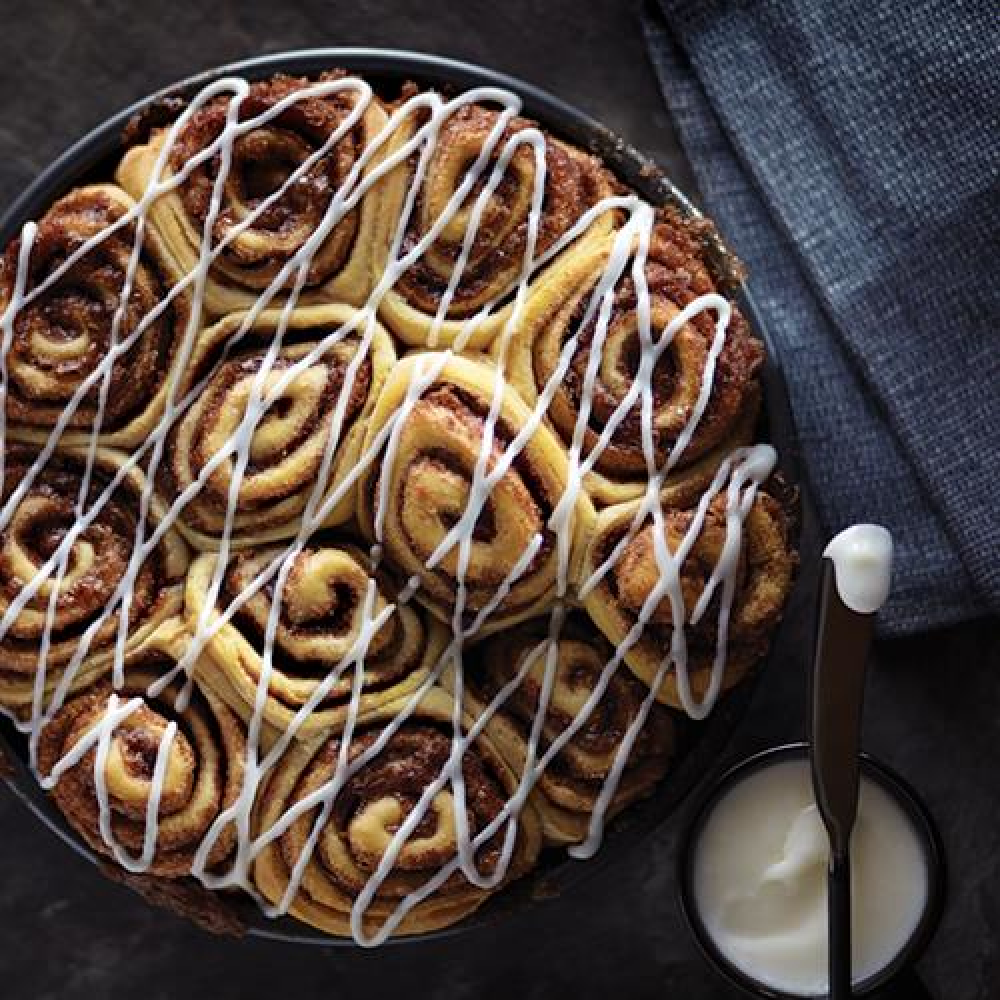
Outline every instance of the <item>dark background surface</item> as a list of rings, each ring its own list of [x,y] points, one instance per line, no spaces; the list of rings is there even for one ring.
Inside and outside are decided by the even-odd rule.
[[[5,1000],[160,998],[416,996],[457,1000],[468,997],[678,997],[687,1000],[736,996],[703,964],[682,922],[676,902],[673,863],[678,821],[597,873],[568,897],[540,905],[527,916],[442,942],[393,947],[373,953],[293,948],[252,940],[217,940],[145,904],[71,854],[3,789],[0,793],[0,992]],[[62,149],[108,114],[175,79],[220,62],[291,48],[331,45],[380,45],[438,52],[513,73],[579,105],[657,160],[683,188],[695,193],[648,64],[634,4],[617,0],[445,2],[254,2],[178,0],[162,5],[115,0],[21,4],[0,0],[0,82],[5,108],[0,124],[0,203],[6,204]],[[926,798],[943,830],[951,871],[951,893],[941,930],[921,965],[921,974],[939,1000],[996,1000],[1000,995],[1000,648],[997,621],[983,622],[881,646],[869,689],[865,747],[905,773]],[[729,757],[802,735],[805,680],[798,663],[774,664]]]

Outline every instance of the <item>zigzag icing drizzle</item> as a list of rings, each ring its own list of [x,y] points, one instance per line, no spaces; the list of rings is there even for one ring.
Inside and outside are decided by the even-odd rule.
[[[698,505],[680,549],[667,548],[659,489],[694,435],[712,392],[714,368],[730,325],[731,305],[720,294],[702,294],[661,330],[653,329],[644,267],[654,221],[654,208],[635,195],[615,195],[594,205],[549,249],[535,257],[546,175],[545,135],[532,126],[503,137],[522,104],[512,92],[485,86],[448,99],[427,91],[402,101],[335,193],[314,233],[261,294],[221,353],[224,360],[277,298],[282,314],[253,386],[244,418],[227,442],[154,525],[150,513],[155,476],[172,425],[198,395],[208,376],[182,395],[178,382],[194,346],[209,269],[220,252],[356,126],[375,95],[356,77],[320,82],[295,92],[254,118],[239,122],[239,109],[249,90],[248,81],[228,77],[204,87],[169,129],[149,186],[130,213],[83,244],[37,288],[25,291],[36,224],[24,225],[13,295],[0,320],[0,385],[7,385],[7,360],[19,311],[51,287],[84,255],[123,226],[135,225],[135,239],[107,354],[76,391],[29,471],[0,510],[0,531],[4,531],[85,396],[97,389],[98,405],[73,527],[0,618],[0,640],[47,580],[54,583],[40,649],[30,720],[14,720],[28,734],[35,776],[49,789],[93,748],[101,834],[117,861],[134,873],[149,869],[157,842],[159,801],[176,724],[171,723],[158,748],[141,855],[134,858],[114,841],[104,764],[114,729],[143,703],[112,695],[102,720],[45,776],[37,770],[38,735],[65,702],[96,631],[115,611],[121,613],[111,674],[116,691],[123,685],[131,587],[143,561],[216,468],[232,460],[234,469],[218,559],[188,653],[149,692],[155,696],[183,677],[179,709],[190,695],[193,665],[209,637],[266,585],[274,592],[261,655],[261,675],[249,728],[244,793],[216,819],[196,854],[191,873],[208,888],[242,888],[272,917],[288,911],[334,801],[347,780],[380,752],[449,665],[456,680],[452,751],[445,767],[400,826],[352,910],[354,939],[366,947],[384,942],[409,911],[460,870],[471,884],[490,889],[504,879],[513,852],[520,813],[537,778],[582,726],[660,602],[669,600],[675,624],[672,641],[640,712],[626,733],[594,810],[587,838],[570,853],[587,858],[599,848],[603,822],[628,757],[668,669],[676,670],[683,707],[695,719],[708,715],[720,691],[745,516],[776,460],[769,445],[735,449],[723,462]],[[352,650],[322,682],[269,752],[260,741],[283,590],[294,560],[330,512],[383,453],[372,556],[379,561],[387,489],[401,421],[498,302],[465,320],[462,334],[452,348],[423,357],[401,405],[333,494],[323,494],[355,378],[372,342],[379,302],[471,197],[466,235],[429,335],[433,346],[466,265],[486,206],[522,145],[534,156],[534,182],[525,251],[509,317],[499,335],[498,372],[466,509],[426,564],[431,569],[452,551],[458,552],[458,588],[449,644],[429,676],[366,752],[348,763],[348,749],[356,726],[366,648],[396,607],[390,603],[375,615],[377,588],[372,578],[362,607],[362,626]],[[569,447],[568,485],[550,520],[558,551],[557,598],[549,619],[548,639],[540,642],[468,733],[462,729],[463,647],[529,566],[543,540],[537,535],[489,605],[467,625],[465,585],[474,527],[492,489],[539,427],[576,350],[578,334],[567,341],[552,379],[542,388],[530,419],[487,471],[504,387],[504,348],[515,334],[532,277],[603,215],[614,212],[623,218],[603,274],[591,296],[584,323],[596,322],[577,425]],[[630,531],[577,592],[585,595],[608,574],[643,521],[652,518],[660,580],[575,720],[541,753],[542,723],[554,683],[557,641],[570,608],[569,562],[572,519],[584,479],[628,413],[638,402],[649,482]],[[238,495],[254,431],[270,404],[319,356],[350,334],[361,343],[346,371],[318,475],[295,537],[277,545],[281,553],[217,614]],[[327,235],[390,170],[413,157],[413,177],[391,245],[389,262],[364,306],[264,390],[314,257]],[[141,462],[148,466],[131,561],[104,613],[86,631],[50,700],[45,704],[46,665],[56,601],[73,545],[128,473]],[[165,412],[145,443],[133,450],[108,487],[89,506],[87,500],[112,367],[185,288],[195,300],[167,389]],[[211,239],[237,139],[275,117],[295,101],[340,93],[354,97],[353,108],[335,132],[218,244]],[[120,327],[138,266],[150,206],[214,156],[219,162],[196,265],[126,337]],[[469,830],[461,762],[465,752],[538,659],[546,658],[538,712],[527,741],[529,754],[516,791],[493,822],[474,837]],[[352,676],[352,696],[333,778],[289,809],[274,826],[253,838],[249,815],[258,789],[292,742],[300,725],[341,677]],[[656,461],[652,427],[654,368],[679,328],[702,311],[715,315],[715,333],[697,405],[664,464]],[[403,253],[403,238],[441,128],[463,106],[485,102],[499,109],[495,127],[441,215],[412,247]],[[455,798],[457,856],[408,896],[377,932],[367,933],[361,920],[406,842],[445,786]],[[629,274],[637,290],[641,356],[634,382],[588,455],[582,445],[616,283]],[[251,862],[302,815],[319,807],[310,836],[277,906],[260,899],[251,879]],[[712,499],[726,496],[726,543],[697,607],[685,609],[680,582],[680,567],[703,526]],[[716,593],[722,595],[717,645],[708,695],[696,702],[688,680],[684,622],[698,623]],[[230,99],[224,130],[176,174],[162,178],[170,151],[185,124],[208,102],[221,97]],[[222,873],[206,870],[211,845],[230,823],[238,830],[232,868]],[[476,865],[477,847],[503,832],[501,861],[485,875]],[[403,146],[385,156],[391,135],[413,115],[420,124]],[[418,595],[421,582],[414,575],[397,598],[403,604]],[[0,406],[0,487],[7,431],[4,408]]]

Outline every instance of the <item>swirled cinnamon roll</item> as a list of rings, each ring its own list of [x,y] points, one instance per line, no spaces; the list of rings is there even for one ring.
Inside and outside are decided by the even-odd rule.
[[[420,582],[415,597],[451,625],[460,599],[462,626],[473,635],[487,633],[540,613],[556,595],[562,565],[569,569],[568,551],[559,544],[590,521],[593,511],[583,491],[571,491],[566,454],[552,432],[539,423],[525,440],[518,440],[532,424],[532,410],[505,385],[499,387],[500,404],[492,424],[489,418],[498,376],[490,363],[428,352],[404,358],[386,382],[369,426],[365,447],[378,449],[361,482],[358,513],[363,532],[383,546],[386,556],[402,575]],[[561,533],[550,521],[567,490],[571,501]]]
[[[452,698],[439,688],[431,688],[412,713],[400,718],[406,700],[385,707],[366,719],[354,733],[347,755],[350,772],[332,802],[290,904],[292,915],[335,936],[351,933],[351,911],[370,883],[371,900],[360,916],[365,936],[376,936],[411,893],[417,893],[449,866],[454,868],[434,890],[408,910],[393,932],[399,936],[424,932],[451,925],[483,904],[492,891],[472,884],[455,864],[457,855],[456,802],[450,781],[429,796],[427,790],[443,772],[452,749]],[[506,827],[500,824],[490,836],[485,831],[501,817],[518,780],[485,736],[481,735],[465,747],[461,762],[469,834],[478,871],[487,876],[498,870]],[[341,736],[293,744],[257,798],[253,824],[256,837],[276,827],[294,806],[330,785],[337,771]],[[280,835],[268,844],[253,867],[256,886],[267,899],[277,903],[289,890],[291,874],[302,855],[321,810],[314,806],[281,827]],[[542,842],[539,820],[530,802],[518,814],[516,841],[501,886],[526,873],[534,864]],[[377,869],[389,855],[394,837],[424,798],[416,826],[394,854],[392,866],[385,878],[376,878]]]
[[[399,234],[397,261],[427,242],[417,258],[400,273],[379,303],[380,314],[396,335],[409,344],[429,346],[448,345],[460,339],[469,346],[480,347],[492,341],[509,317],[512,298],[525,268],[526,253],[536,260],[555,248],[563,237],[607,232],[613,224],[612,212],[604,212],[589,226],[577,227],[582,215],[613,191],[614,179],[597,158],[544,134],[534,122],[514,116],[501,128],[501,111],[478,104],[466,104],[454,110],[434,133],[434,147],[420,177],[416,153],[389,173],[380,209],[379,252],[384,258]],[[419,136],[427,117],[412,111],[397,129],[388,156]],[[562,258],[530,283],[533,291],[558,283]],[[531,245],[533,204],[539,203],[536,237]],[[396,267],[393,261],[376,260],[380,271]],[[412,211],[405,213],[408,196],[415,186]],[[467,193],[453,202],[465,184]],[[445,322],[434,324],[438,313]]]
[[[704,489],[725,454],[752,439],[760,397],[758,371],[765,353],[738,309],[734,307],[720,352],[715,356],[717,312],[706,307],[681,327],[655,360],[652,348],[642,348],[640,299],[630,261],[616,284],[606,326],[599,324],[600,285],[611,265],[614,233],[570,261],[559,293],[531,298],[507,352],[511,380],[529,403],[547,399],[546,415],[562,441],[572,442],[579,422],[585,420],[581,453],[593,463],[587,478],[587,490],[599,505],[623,502],[644,494],[650,473],[643,441],[643,394],[627,398],[637,384],[649,386],[653,471],[659,471],[695,415],[704,384],[712,391],[690,438],[674,462],[673,480],[687,479],[693,488]],[[645,268],[652,343],[657,345],[669,323],[701,296],[719,291],[705,260],[704,236],[697,225],[665,209],[652,229]],[[597,341],[601,354],[592,374],[588,370]],[[646,357],[650,372],[642,376]]]
[[[69,701],[42,731],[39,744],[39,774],[56,780],[51,795],[71,825],[96,852],[118,858],[123,854],[150,874],[171,877],[189,876],[198,848],[221,813],[236,801],[243,783],[246,733],[237,717],[212,693],[195,688],[188,703],[179,709],[177,699],[184,678],[174,679],[161,693],[151,694],[150,687],[163,679],[183,655],[188,637],[179,619],[169,619],[126,657],[125,685],[115,692],[109,679]],[[205,854],[208,869],[223,865],[235,844],[235,827],[223,826]]]
[[[0,529],[0,704],[24,716],[31,714],[36,682],[44,692],[43,710],[59,684],[69,690],[80,690],[108,672],[119,636],[121,603],[112,599],[128,571],[136,541],[141,499],[148,486],[138,471],[122,472],[120,455],[109,450],[98,449],[86,493],[80,501],[87,465],[86,450],[55,452],[43,465],[37,462],[34,447],[15,443],[5,452],[2,499],[9,512]],[[127,649],[144,640],[161,621],[180,610],[181,583],[188,561],[187,547],[171,528],[134,569],[128,589]],[[162,504],[153,498],[143,537],[148,540],[164,515]],[[47,635],[47,648],[43,656],[43,641]]]
[[[685,508],[665,509],[662,533],[648,517],[634,533],[630,531],[639,502],[610,507],[601,512],[584,560],[582,579],[586,581],[607,563],[619,542],[628,538],[619,558],[613,561],[584,599],[587,613],[615,646],[626,641],[643,608],[658,596],[639,639],[624,656],[633,673],[651,685],[662,662],[670,652],[675,613],[671,603],[672,589],[677,589],[684,615],[686,650],[684,663],[672,665],[656,695],[661,702],[683,708],[677,671],[684,670],[694,697],[702,700],[709,688],[719,640],[720,611],[725,597],[725,578],[732,574],[733,593],[728,614],[721,691],[733,687],[767,651],[770,636],[779,621],[792,584],[797,561],[789,541],[791,521],[785,504],[767,492],[759,490],[744,519],[729,508],[725,492],[713,497],[700,518],[696,502]],[[690,546],[679,567],[679,588],[665,589],[656,550],[660,541],[671,554]],[[736,548],[727,548],[727,534],[742,519]]]
[[[530,742],[549,669],[551,688],[534,755],[536,765],[571,727],[574,732],[540,774],[531,798],[541,817],[546,842],[557,844],[578,843],[585,838],[600,793],[613,774],[626,732],[638,717],[648,690],[624,665],[609,668],[614,649],[598,634],[575,621],[553,642],[547,639],[547,623],[542,621],[492,637],[478,647],[472,661],[465,667],[464,680],[470,714],[479,717],[507,685],[523,673],[523,678],[486,726],[490,737],[518,776],[524,773]],[[606,812],[609,818],[635,801],[650,794],[667,771],[674,744],[674,725],[669,711],[655,703],[629,753]],[[606,670],[608,675],[606,687],[592,708],[587,705]],[[445,681],[453,684],[453,673]]]
[[[17,288],[18,261],[22,251],[21,237],[11,242],[0,259],[0,313],[20,301],[12,318],[10,346],[6,356],[5,402],[7,419],[19,425],[22,435],[45,439],[57,423],[66,428],[63,443],[86,440],[96,430],[105,444],[128,446],[140,443],[162,412],[165,385],[190,319],[190,299],[186,292],[171,292],[179,276],[156,233],[127,219],[136,206],[126,193],[110,183],[77,188],[54,203],[37,223],[22,289]],[[142,244],[134,267],[130,261],[137,241]]]
[[[214,77],[197,94],[150,101],[124,131],[115,181],[73,189],[2,251],[0,267],[0,707],[23,732],[32,768],[84,840],[156,894],[188,908],[218,890],[242,890],[264,908],[366,944],[452,925],[534,865],[545,842],[592,854],[604,820],[650,792],[672,765],[676,705],[696,720],[763,655],[790,589],[795,563],[774,448],[754,444],[763,349],[728,296],[741,277],[705,223],[647,202],[595,158],[519,115],[520,97],[494,87],[448,96],[377,74],[378,97],[366,81],[335,70],[313,80],[281,74],[257,81]]]
[[[361,157],[386,123],[385,113],[362,81],[331,71],[315,81],[281,75],[250,84],[235,113],[240,126],[234,138],[227,139],[227,122],[233,97],[228,94],[206,100],[181,122],[172,143],[170,129],[160,129],[147,144],[129,150],[118,169],[118,181],[138,199],[155,185],[165,190],[152,204],[150,220],[185,273],[199,267],[204,230],[211,223],[212,262],[204,299],[206,310],[217,315],[251,307],[262,291],[277,281],[285,293],[296,283],[296,273],[284,271],[291,262],[304,267],[307,298],[363,303],[370,288],[375,207],[369,195],[356,199],[358,184],[368,168]],[[223,205],[213,221],[210,217],[213,189],[219,181]],[[322,225],[326,234],[316,247],[308,246]],[[228,173],[218,181],[228,151]]]
[[[228,507],[235,504],[228,535],[235,548],[294,535],[320,475],[324,477],[322,525],[338,524],[352,516],[356,491],[351,475],[359,455],[366,422],[380,388],[396,357],[392,342],[381,326],[349,307],[340,305],[295,309],[275,353],[281,313],[264,312],[240,335],[247,322],[241,313],[228,317],[204,334],[199,356],[192,361],[184,390],[195,398],[173,425],[156,481],[162,494],[172,502],[197,482],[197,492],[181,506],[179,527],[198,549],[216,548],[226,528]],[[241,469],[239,445],[247,429],[246,464]]]
[[[364,671],[355,710],[364,715],[413,691],[436,665],[444,647],[443,628],[411,605],[395,604],[396,592],[384,574],[372,572],[366,555],[354,545],[313,544],[289,559],[290,567],[283,587],[271,658],[264,717],[272,729],[284,733],[295,721],[296,733],[303,736],[342,729],[349,714],[357,669]],[[239,553],[227,567],[216,609],[205,616],[207,591],[219,557],[206,554],[195,561],[186,580],[186,618],[193,633],[203,618],[210,633],[201,678],[247,719],[252,713],[264,667],[265,635],[275,596],[275,583],[285,549],[273,547]],[[230,622],[214,631],[218,614],[243,595],[249,595]],[[259,579],[268,581],[254,594],[251,588]]]

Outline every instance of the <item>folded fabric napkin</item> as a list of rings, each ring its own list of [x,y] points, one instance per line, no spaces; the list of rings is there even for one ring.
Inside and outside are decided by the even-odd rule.
[[[644,20],[651,56],[708,210],[750,271],[749,287],[772,337],[787,381],[813,491],[828,531],[865,519],[885,523],[897,540],[893,596],[880,621],[884,634],[899,635],[1000,610],[1000,14],[995,2],[852,0],[647,0]]]

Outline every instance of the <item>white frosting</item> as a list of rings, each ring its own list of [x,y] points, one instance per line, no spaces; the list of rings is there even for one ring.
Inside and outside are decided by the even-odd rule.
[[[828,981],[827,950],[827,876],[829,842],[812,795],[808,760],[792,760],[774,764],[748,775],[712,808],[693,850],[693,900],[707,931],[725,957],[751,978],[771,988],[798,995],[825,995]],[[852,956],[854,981],[863,981],[883,970],[908,943],[928,903],[928,874],[922,841],[902,808],[877,783],[862,776],[858,820],[851,843],[852,873]]]
[[[587,839],[571,852],[583,858],[597,851],[606,812],[662,679],[674,669],[683,706],[696,719],[707,715],[720,692],[745,516],[776,458],[769,445],[735,449],[721,464],[676,552],[666,546],[660,489],[697,431],[712,394],[715,365],[726,339],[733,308],[723,296],[707,293],[686,306],[663,330],[653,329],[645,266],[654,220],[654,208],[635,195],[610,196],[588,210],[545,252],[537,250],[545,186],[545,135],[532,126],[505,137],[505,128],[522,107],[516,94],[488,86],[447,99],[434,92],[417,93],[394,109],[388,123],[363,151],[309,239],[281,268],[226,343],[222,359],[245,337],[257,318],[289,288],[240,425],[154,525],[151,517],[152,485],[141,496],[136,539],[129,565],[106,608],[85,632],[51,699],[45,699],[48,652],[58,595],[75,544],[129,473],[142,463],[150,485],[163,461],[168,434],[211,376],[181,395],[179,379],[195,345],[209,270],[222,251],[355,126],[374,97],[369,86],[355,77],[318,83],[293,93],[260,115],[239,122],[239,109],[250,88],[246,80],[228,77],[204,87],[168,130],[150,184],[132,212],[86,242],[38,286],[26,292],[27,267],[37,227],[25,224],[13,294],[0,320],[0,386],[7,383],[7,360],[17,316],[101,241],[133,222],[137,232],[120,300],[126,303],[135,279],[150,206],[214,156],[219,161],[196,264],[127,336],[120,336],[124,305],[114,317],[108,353],[74,393],[31,468],[0,510],[0,531],[4,530],[85,397],[96,387],[99,398],[85,466],[90,480],[113,367],[184,289],[195,302],[167,388],[163,416],[98,497],[88,504],[86,480],[78,497],[76,523],[0,618],[0,640],[43,586],[51,587],[29,721],[17,723],[28,733],[34,765],[40,732],[62,707],[98,631],[111,615],[119,613],[112,678],[116,692],[122,689],[132,593],[140,567],[186,507],[225,462],[232,470],[218,561],[187,654],[149,690],[159,696],[173,681],[183,681],[178,709],[188,703],[193,665],[208,640],[266,585],[274,594],[261,648],[261,674],[248,732],[244,787],[237,801],[218,816],[196,854],[192,874],[209,888],[240,888],[257,897],[250,873],[255,858],[299,817],[319,807],[308,839],[279,904],[259,903],[273,917],[288,911],[338,794],[348,780],[379,754],[447,667],[452,667],[457,691],[450,759],[396,832],[352,912],[353,933],[363,946],[384,942],[410,910],[460,869],[469,882],[488,888],[505,878],[517,837],[519,816],[538,778],[584,724],[662,600],[670,601],[675,627],[647,699],[626,734],[594,811]],[[503,399],[506,350],[499,351],[497,378],[465,510],[427,562],[429,569],[456,550],[458,587],[449,644],[428,677],[365,752],[348,762],[348,750],[358,719],[365,650],[397,605],[387,604],[377,615],[375,581],[369,585],[356,644],[299,710],[274,747],[265,752],[260,739],[284,588],[293,562],[328,516],[381,456],[381,486],[375,502],[373,560],[380,561],[388,485],[404,422],[415,404],[488,317],[511,303],[498,343],[505,349],[516,332],[533,277],[607,212],[625,217],[579,328],[595,323],[576,427],[569,443],[569,482],[549,522],[558,555],[557,597],[547,635],[467,733],[462,725],[463,649],[531,564],[544,539],[534,536],[489,604],[465,625],[467,572],[476,522],[494,487],[515,462],[543,421],[579,346],[579,333],[569,339],[528,420],[496,460],[490,458]],[[465,240],[433,321],[428,341],[434,345],[465,270],[486,207],[519,149],[528,147],[534,159],[534,182],[519,278],[511,295],[467,319],[453,348],[423,357],[400,405],[334,492],[326,489],[355,379],[371,347],[379,304],[405,271],[419,260],[471,197]],[[361,340],[333,413],[323,457],[296,534],[240,593],[219,605],[240,486],[248,465],[253,435],[266,411],[300,373],[349,334]],[[275,373],[273,368],[314,257],[331,231],[389,171],[412,157],[414,172],[382,276],[353,319],[327,334],[312,352]],[[556,648],[571,600],[587,593],[609,573],[640,526],[652,518],[660,579],[576,718],[542,753],[541,732],[555,677]],[[216,242],[213,237],[236,140],[301,99],[340,93],[354,95],[355,107],[335,133],[291,174],[286,183]],[[640,405],[648,484],[630,530],[604,563],[572,595],[568,579],[573,517],[584,481],[635,404]],[[461,761],[468,748],[541,656],[546,659],[538,713],[527,739],[527,760],[514,794],[494,821],[473,837],[468,825]],[[262,782],[281,759],[300,727],[342,677],[350,675],[352,687],[337,766],[331,779],[287,811],[270,829],[251,835],[250,812]],[[716,327],[697,403],[665,462],[658,462],[652,432],[654,368],[683,325],[706,310],[714,315]],[[483,102],[500,109],[495,125],[443,211],[418,241],[403,253],[404,238],[442,126],[462,107]],[[377,932],[366,932],[361,920],[410,836],[445,787],[454,796],[458,850],[455,858],[405,899]],[[114,730],[143,703],[114,694],[102,719],[40,782],[49,789],[93,747],[101,835],[117,860],[131,871],[147,871],[155,853],[160,798],[174,725],[165,733],[156,762],[142,853],[132,858],[114,840],[104,763]],[[629,275],[635,284],[641,355],[635,380],[586,456],[583,445],[616,286]],[[680,570],[704,523],[710,502],[726,493],[726,537],[723,552],[696,608],[685,608]],[[685,623],[698,623],[716,593],[721,594],[717,649],[707,696],[695,702],[688,677]],[[230,100],[224,129],[175,174],[163,175],[180,131],[207,102],[222,97]],[[232,867],[208,872],[211,847],[229,824],[238,832]],[[477,870],[476,849],[502,831],[503,855],[491,874]],[[390,138],[409,120],[420,123],[396,152],[384,156]],[[397,600],[420,600],[420,577],[412,575]],[[0,480],[7,431],[0,414]]]
[[[823,554],[833,562],[837,590],[844,604],[855,612],[869,614],[878,611],[889,596],[893,545],[890,533],[882,526],[871,524],[857,524],[842,531],[829,542]]]

